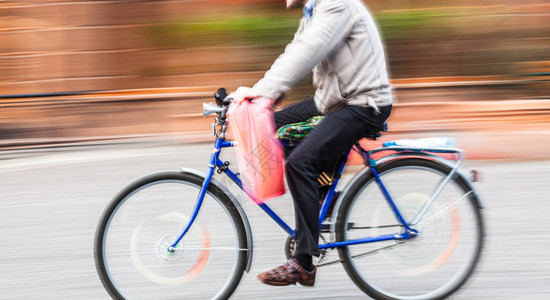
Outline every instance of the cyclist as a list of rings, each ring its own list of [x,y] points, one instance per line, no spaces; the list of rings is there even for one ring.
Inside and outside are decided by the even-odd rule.
[[[374,20],[360,0],[286,0],[287,8],[303,7],[303,16],[293,40],[265,74],[252,88],[240,87],[233,95],[236,102],[261,96],[275,99],[276,104],[280,102],[287,91],[301,79],[313,70],[313,82],[316,89],[314,98],[290,106],[274,114],[277,127],[292,123],[305,121],[314,116],[325,115],[323,119],[307,137],[287,156],[286,175],[289,189],[294,200],[296,224],[296,243],[295,256],[283,265],[258,275],[259,280],[269,285],[287,285],[299,283],[306,286],[313,286],[317,269],[312,263],[312,256],[319,256],[319,192],[317,179],[322,171],[333,165],[340,154],[350,149],[357,140],[380,131],[391,112],[392,97],[383,46]]]

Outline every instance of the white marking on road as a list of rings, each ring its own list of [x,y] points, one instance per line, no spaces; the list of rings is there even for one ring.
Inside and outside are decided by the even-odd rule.
[[[148,148],[144,149],[123,149],[111,150],[91,151],[72,153],[68,152],[29,158],[24,158],[14,159],[4,162],[0,166],[0,172],[8,172],[38,169],[43,168],[64,166],[68,164],[88,163],[93,162],[143,157],[161,156],[169,153],[173,153],[173,149],[171,150],[167,148]]]

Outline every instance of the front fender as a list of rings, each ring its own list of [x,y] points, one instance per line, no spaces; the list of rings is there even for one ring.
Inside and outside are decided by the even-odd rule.
[[[234,195],[230,192],[228,188],[212,177],[210,183],[211,184],[223,191],[226,194],[237,209],[243,221],[245,228],[247,239],[247,245],[248,253],[246,267],[246,272],[248,273],[251,267],[252,260],[253,256],[253,239],[252,232],[249,221],[245,212],[241,205]],[[196,170],[188,168],[180,168],[180,172],[199,177],[204,180],[206,174]]]

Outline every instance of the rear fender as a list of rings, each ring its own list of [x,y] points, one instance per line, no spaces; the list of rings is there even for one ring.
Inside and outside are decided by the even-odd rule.
[[[410,158],[417,158],[435,161],[452,169],[457,166],[450,161],[439,156],[427,153],[398,153],[386,156],[385,156],[376,161],[376,165],[378,165],[396,160]],[[351,178],[342,191],[338,198],[332,213],[332,220],[336,220],[338,211],[343,199],[345,198],[351,187],[357,181],[365,174],[372,173],[370,167],[366,167]],[[479,208],[484,208],[484,204],[479,193],[468,179],[458,169],[454,176],[460,177],[473,192]],[[332,222],[331,227],[331,232],[335,232],[335,222]]]

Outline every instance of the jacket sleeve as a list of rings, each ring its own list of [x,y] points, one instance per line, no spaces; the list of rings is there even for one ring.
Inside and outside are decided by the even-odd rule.
[[[322,0],[317,3],[313,15],[308,24],[305,24],[303,31],[296,34],[293,40],[285,49],[284,53],[279,56],[261,80],[257,82],[253,88],[258,94],[278,101],[282,99],[285,93],[293,87],[298,81],[311,72],[316,65],[320,62],[338,45],[339,45],[349,31],[352,23],[350,12],[346,2],[341,0]]]

